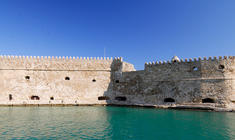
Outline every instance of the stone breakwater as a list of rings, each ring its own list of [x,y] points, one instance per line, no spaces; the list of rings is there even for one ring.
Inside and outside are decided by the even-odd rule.
[[[48,57],[0,56],[0,72],[1,76],[0,85],[0,105],[5,105],[9,106],[14,105],[116,105],[139,106],[145,106],[165,108],[188,109],[200,109],[220,111],[235,111],[235,56],[216,57],[187,59],[183,60],[175,56],[171,61],[162,61],[146,63],[144,70],[136,71],[133,65],[123,61],[122,57],[114,58],[106,58],[98,57],[94,58],[88,57]]]

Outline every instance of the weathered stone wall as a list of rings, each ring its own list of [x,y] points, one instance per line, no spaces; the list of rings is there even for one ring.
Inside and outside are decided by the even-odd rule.
[[[143,71],[127,72],[122,73],[122,76],[119,83],[115,83],[113,89],[114,90],[112,104],[118,104],[151,106],[168,107],[177,107],[177,105],[187,105],[192,107],[195,106],[209,107],[226,108],[234,109],[235,83],[235,57],[227,57],[211,58],[208,59],[204,58],[203,60],[199,58],[199,59],[182,60],[178,62],[164,62],[150,63],[145,65],[145,69]],[[202,103],[205,98],[209,98],[215,103]],[[126,97],[126,101],[120,101],[120,99],[115,100],[116,96],[121,97]]]
[[[34,104],[107,104],[106,100],[98,100],[98,97],[108,93],[109,91],[111,80],[111,73],[117,71],[122,67],[127,69],[124,71],[134,70],[134,66],[125,62],[122,62],[122,58],[76,58],[54,57],[25,57],[1,56],[0,59],[0,105],[11,105]]]
[[[41,105],[68,104],[76,105],[89,104],[89,105],[100,104],[133,105],[162,107],[167,108],[192,108],[226,110],[235,110],[235,57],[226,57],[197,59],[181,60],[174,59],[170,62],[145,63],[145,70],[135,71],[133,65],[122,61],[122,58],[110,59],[112,58],[97,58],[39,57],[26,57],[0,56],[0,105],[20,105],[37,104]]]

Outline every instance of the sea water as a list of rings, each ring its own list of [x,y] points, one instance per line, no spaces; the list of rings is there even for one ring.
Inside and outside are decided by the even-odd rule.
[[[78,106],[74,107],[0,107],[0,139],[105,139],[126,140],[130,139],[139,140],[148,140],[152,139],[157,140],[161,139],[166,140],[176,139],[177,140],[206,140],[204,139],[212,140],[235,139],[235,113],[223,112],[188,111],[180,110],[169,110],[149,108],[114,107],[105,107]]]

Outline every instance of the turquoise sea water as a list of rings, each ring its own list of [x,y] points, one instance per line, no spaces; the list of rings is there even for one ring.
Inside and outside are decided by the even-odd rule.
[[[182,139],[191,140],[202,140],[206,139],[210,140],[235,139],[235,113],[215,112],[187,111],[140,108],[118,107],[91,107],[86,107],[0,107],[0,139],[113,139],[120,140],[131,139],[140,140],[145,139],[147,140],[152,139],[156,140],[161,139],[166,140],[171,139],[184,140]]]

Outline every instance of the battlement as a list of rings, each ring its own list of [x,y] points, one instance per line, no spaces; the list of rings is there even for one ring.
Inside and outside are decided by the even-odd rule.
[[[222,61],[228,61],[235,60],[235,56],[222,56],[224,57],[220,56],[219,57],[213,56],[215,57],[206,57],[200,58],[202,57],[195,58],[191,59],[193,58],[186,59],[188,58],[184,59],[181,59],[178,61],[171,60],[165,61],[148,62],[145,63],[145,69],[151,67],[155,66],[168,64],[173,65],[171,64],[190,63],[206,62],[215,61],[219,62]]]
[[[133,65],[124,61],[121,57],[110,58],[108,57],[75,57],[33,56],[6,56],[0,56],[0,70],[1,76],[0,85],[1,89],[0,96],[0,105],[24,105],[28,104],[39,105],[43,104],[47,105],[66,104],[76,105],[81,104],[91,104],[89,105],[100,104],[137,105],[146,106],[159,106],[169,107],[187,104],[199,104],[208,107],[205,103],[212,103],[216,108],[234,110],[235,106],[234,86],[235,84],[235,56],[226,56],[183,59],[174,56],[171,61],[161,61],[145,63],[145,70],[136,71]]]
[[[6,56],[7,55],[1,55],[0,58],[0,69],[6,69],[19,70],[23,69],[32,70],[106,70],[110,71],[111,70],[111,66],[113,62],[123,62],[123,58],[121,57],[113,57],[115,58],[109,57],[82,57],[56,56],[14,56],[10,55]]]
[[[122,62],[123,58],[121,57],[113,57],[115,58],[111,57],[80,57],[64,56],[21,56],[5,55],[0,55],[0,59],[9,59],[13,60],[16,59],[31,60],[112,60],[110,61],[115,60],[121,60]]]

